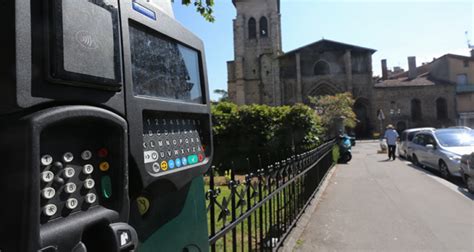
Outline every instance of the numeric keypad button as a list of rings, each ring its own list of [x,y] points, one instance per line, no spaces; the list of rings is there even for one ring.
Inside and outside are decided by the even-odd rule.
[[[43,211],[44,215],[48,216],[49,217],[50,217],[56,214],[57,210],[58,210],[56,205],[52,204],[47,204],[47,205],[43,207]]]
[[[67,208],[71,210],[75,209],[78,205],[78,200],[74,198],[69,198],[68,200],[67,198],[66,204],[65,204]]]
[[[91,159],[92,157],[92,152],[88,150],[86,150],[81,153],[81,158],[86,161]]]
[[[50,171],[45,171],[41,173],[41,178],[43,182],[47,183],[51,182],[54,178],[54,173]]]
[[[68,163],[73,161],[74,157],[72,153],[70,152],[66,152],[63,156],[63,158],[64,162]]]
[[[47,187],[43,189],[41,193],[43,198],[47,199],[51,199],[55,196],[56,192],[54,188],[50,187]]]
[[[52,156],[50,155],[45,155],[41,157],[41,163],[43,166],[47,166],[51,164],[52,164],[53,160]]]
[[[87,189],[92,189],[95,185],[95,181],[93,179],[89,178],[85,180],[84,183],[84,187]]]
[[[71,178],[75,175],[75,171],[74,168],[70,167],[66,167],[64,170],[64,177],[67,178]]]
[[[76,184],[69,182],[71,183],[68,183],[66,184],[64,189],[66,193],[71,194],[75,192],[77,187]]]
[[[87,164],[83,166],[83,173],[87,175],[91,174],[93,172],[94,168],[91,164]]]
[[[95,203],[97,199],[97,196],[93,193],[88,193],[85,197],[85,199],[86,203],[91,204]]]

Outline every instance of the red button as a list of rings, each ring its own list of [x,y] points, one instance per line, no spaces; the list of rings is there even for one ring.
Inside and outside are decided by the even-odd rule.
[[[203,161],[203,155],[202,154],[198,154],[198,161],[201,162]]]
[[[105,148],[101,148],[100,150],[99,148],[98,155],[99,157],[104,158],[108,156],[108,150]]]

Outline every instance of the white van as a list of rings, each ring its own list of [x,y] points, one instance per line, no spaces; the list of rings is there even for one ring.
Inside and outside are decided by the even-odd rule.
[[[403,131],[400,137],[400,142],[398,145],[398,155],[406,159],[410,159],[410,155],[408,152],[408,145],[412,143],[411,142],[413,139],[414,135],[418,132],[428,130],[435,130],[435,128],[427,127],[423,128],[415,128],[407,129]]]

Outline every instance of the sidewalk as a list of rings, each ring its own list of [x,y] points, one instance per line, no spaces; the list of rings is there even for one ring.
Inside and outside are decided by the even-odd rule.
[[[297,227],[301,234],[294,237],[296,244],[294,248],[285,247],[283,251],[438,251],[474,251],[474,197],[458,192],[444,185],[445,181],[441,181],[423,170],[414,167],[404,160],[386,161],[386,154],[376,154],[379,146],[378,142],[358,142],[353,149],[353,160],[347,165],[337,165],[326,189],[320,198],[313,212],[300,220]]]

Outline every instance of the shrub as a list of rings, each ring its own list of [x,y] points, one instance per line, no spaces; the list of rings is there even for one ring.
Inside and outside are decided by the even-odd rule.
[[[218,167],[223,163],[227,168],[233,160],[236,172],[246,172],[250,169],[252,171],[261,164],[264,166],[275,161],[286,157],[295,152],[302,152],[316,147],[320,144],[323,131],[321,124],[321,119],[316,114],[314,110],[307,106],[302,104],[298,104],[291,106],[286,106],[272,107],[265,105],[254,105],[238,106],[232,103],[226,102],[220,102],[212,105],[213,135],[214,133],[214,164]]]

